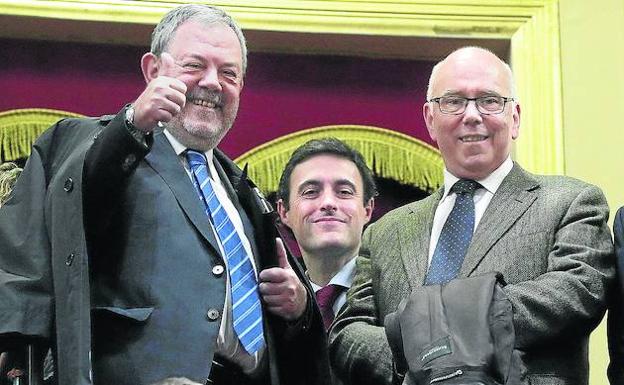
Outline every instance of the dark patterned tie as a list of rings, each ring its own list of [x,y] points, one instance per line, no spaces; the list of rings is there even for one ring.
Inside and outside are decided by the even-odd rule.
[[[206,204],[206,212],[211,220],[224,251],[228,266],[231,287],[232,307],[234,329],[242,345],[248,353],[253,354],[264,345],[264,341],[261,306],[256,278],[250,257],[243,246],[239,235],[215,193],[212,184],[204,154],[193,150],[187,150],[187,160],[195,178],[196,187],[201,199]]]
[[[458,275],[472,237],[474,229],[475,217],[475,210],[473,198],[475,190],[480,187],[479,183],[472,180],[463,179],[456,182],[452,187],[450,192],[457,194],[454,206],[445,223],[439,237],[425,280],[425,285],[443,284],[453,279]]]
[[[317,302],[322,316],[324,325],[326,330],[328,330],[335,316],[333,309],[334,302],[337,298],[346,288],[340,285],[330,284],[319,289],[316,293]]]

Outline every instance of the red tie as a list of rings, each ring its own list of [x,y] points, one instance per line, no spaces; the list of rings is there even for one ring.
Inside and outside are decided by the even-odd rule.
[[[335,316],[333,309],[333,305],[336,299],[345,288],[345,287],[339,285],[331,284],[322,288],[315,293],[317,301],[323,320],[324,325],[326,330],[328,330]]]

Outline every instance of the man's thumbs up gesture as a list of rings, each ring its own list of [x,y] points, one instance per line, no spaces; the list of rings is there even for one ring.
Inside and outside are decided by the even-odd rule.
[[[144,75],[148,83],[146,88],[133,104],[135,109],[134,122],[134,126],[138,129],[144,132],[150,132],[155,128],[158,122],[168,122],[181,111],[186,102],[187,85],[177,78],[180,71],[179,67],[175,62],[173,57],[168,52],[163,52],[159,58],[150,53],[147,54],[143,57],[142,64]]]
[[[286,251],[281,239],[277,238],[276,241],[279,267],[270,268],[261,271],[259,276],[260,280],[259,290],[266,305],[269,311],[288,320],[294,320],[300,317],[305,310],[307,303],[307,294],[305,288],[291,267],[288,261]]]

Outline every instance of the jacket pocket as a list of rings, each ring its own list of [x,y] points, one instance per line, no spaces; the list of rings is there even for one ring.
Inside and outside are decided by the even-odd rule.
[[[132,320],[138,322],[143,322],[147,320],[151,315],[154,310],[153,307],[129,308],[99,306],[93,308],[92,311],[95,314],[113,316],[118,316]]]

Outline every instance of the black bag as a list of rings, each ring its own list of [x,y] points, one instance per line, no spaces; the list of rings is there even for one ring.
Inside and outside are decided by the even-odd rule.
[[[505,284],[500,273],[490,273],[474,277],[453,280],[444,285],[423,286],[414,290],[410,296],[402,301],[397,310],[385,317],[385,329],[394,358],[395,372],[395,382],[407,385],[523,385],[525,370],[519,351],[514,348],[515,337],[512,306],[502,288]]]

